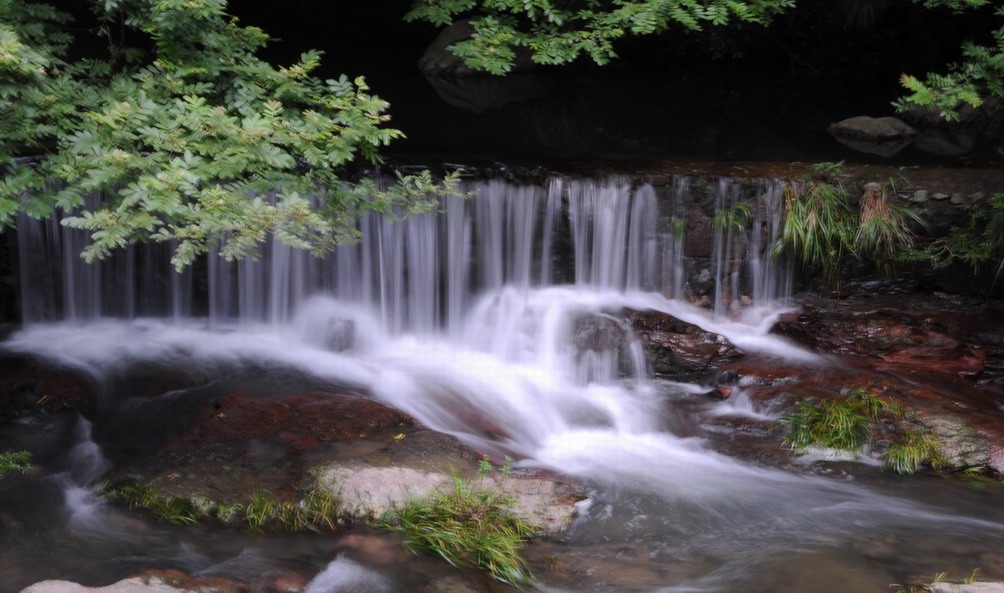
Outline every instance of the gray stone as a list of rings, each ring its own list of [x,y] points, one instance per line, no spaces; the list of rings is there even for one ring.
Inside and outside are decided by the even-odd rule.
[[[964,194],[957,192],[950,195],[950,203],[954,205],[958,205],[963,203],[965,199]]]
[[[922,203],[928,201],[928,190],[918,190],[913,193],[910,201],[916,203]]]
[[[887,157],[893,156],[912,142],[916,134],[915,130],[903,122],[893,117],[874,118],[862,116],[847,119],[831,124],[827,129],[828,133],[839,142],[857,151]]]
[[[983,200],[986,196],[986,194],[982,192],[974,192],[976,193],[969,194],[966,198],[970,201],[978,201]]]
[[[896,141],[908,138],[913,138],[916,134],[915,130],[903,122],[893,117],[874,118],[865,116],[860,116],[849,118],[832,124],[828,127],[828,131],[833,137],[874,142],[883,142]]]
[[[987,465],[990,460],[991,444],[986,437],[960,419],[952,416],[931,416],[920,419],[920,423],[928,429],[940,442],[939,449],[948,466],[953,468],[982,466]]]
[[[870,182],[865,184],[863,188],[865,192],[872,192],[879,193],[882,191],[882,187],[880,183],[876,182]]]
[[[22,590],[21,593],[197,593],[201,589],[180,589],[169,585],[157,577],[149,578],[129,578],[104,587],[88,587],[68,581],[49,580],[34,584]]]
[[[948,194],[941,192],[937,192],[931,195],[931,197],[935,200],[942,201],[950,198],[949,194]]]

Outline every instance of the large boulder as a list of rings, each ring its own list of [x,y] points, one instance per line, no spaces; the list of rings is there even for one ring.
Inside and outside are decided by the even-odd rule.
[[[340,517],[349,520],[379,519],[386,512],[411,500],[427,497],[452,485],[454,476],[476,480],[481,456],[452,436],[426,428],[405,413],[359,394],[316,391],[301,394],[266,396],[234,393],[213,399],[185,423],[183,429],[149,453],[119,461],[109,479],[113,484],[135,482],[162,498],[181,497],[207,506],[245,501],[257,488],[280,500],[296,501],[308,491],[335,495]],[[565,483],[543,475],[515,472],[506,480],[483,479],[486,486],[504,490],[517,500],[515,511],[540,527],[542,532],[554,534],[568,527],[575,512],[573,489]]]
[[[856,116],[832,124],[826,129],[837,141],[853,149],[858,151],[885,157],[893,156],[912,142],[916,134],[915,130],[904,122],[893,117],[886,117],[876,118],[864,116]]]
[[[659,311],[649,310],[638,311],[630,310],[623,313],[641,342],[652,371],[658,376],[682,380],[703,380],[724,363],[741,357],[743,352],[724,337]]]

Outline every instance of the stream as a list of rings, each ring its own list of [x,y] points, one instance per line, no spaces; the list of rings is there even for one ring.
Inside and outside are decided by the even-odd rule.
[[[736,395],[721,403],[705,397],[711,386],[654,377],[635,333],[615,316],[621,309],[660,311],[725,337],[745,352],[812,371],[838,362],[768,333],[778,315],[791,308],[791,267],[771,257],[779,231],[780,185],[768,179],[746,187],[725,178],[713,186],[708,204],[718,212],[749,199],[757,212],[746,231],[718,228],[703,269],[716,280],[712,305],[699,307],[686,299],[685,286],[701,272],[689,267],[683,234],[709,225],[688,210],[690,182],[681,179],[668,195],[628,179],[576,180],[555,177],[540,185],[494,181],[469,183],[477,198],[444,204],[443,212],[396,223],[374,218],[362,221],[363,242],[319,262],[274,243],[259,262],[227,263],[212,257],[199,273],[166,274],[166,254],[145,246],[93,267],[72,258],[83,239],[57,224],[18,222],[26,325],[2,344],[7,351],[28,354],[91,378],[99,397],[89,416],[33,414],[0,426],[0,442],[17,442],[36,453],[31,476],[0,480],[0,593],[15,593],[34,582],[55,578],[102,586],[149,569],[176,569],[198,576],[222,576],[266,590],[288,574],[310,575],[309,593],[446,590],[432,587],[457,570],[430,557],[384,562],[344,543],[356,535],[375,537],[360,527],[335,535],[262,535],[221,527],[178,527],[135,515],[96,496],[94,488],[111,467],[160,444],[171,430],[200,407],[227,393],[292,394],[317,384],[363,392],[480,451],[516,457],[518,467],[551,471],[584,485],[590,500],[563,538],[531,545],[528,554],[544,592],[880,592],[909,578],[945,572],[958,581],[979,567],[985,578],[1004,579],[1004,514],[1000,490],[971,488],[961,481],[923,474],[903,478],[862,463],[790,461],[777,465],[736,454],[723,444],[749,424],[777,426],[779,412]],[[136,394],[116,379],[148,364],[196,378],[197,386]],[[583,320],[613,328],[610,344],[585,346],[576,337]],[[472,427],[461,411],[474,408],[498,429],[492,436]]]

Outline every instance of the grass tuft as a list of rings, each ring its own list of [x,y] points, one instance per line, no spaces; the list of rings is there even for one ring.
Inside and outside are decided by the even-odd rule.
[[[872,259],[880,271],[888,275],[893,273],[893,263],[914,250],[916,236],[910,225],[924,227],[926,223],[917,212],[901,206],[889,203],[885,192],[866,191],[860,201],[860,218],[853,242],[856,253],[861,257]]]
[[[850,395],[841,400],[826,400],[816,403],[798,402],[796,412],[784,420],[792,428],[785,440],[785,445],[794,448],[803,448],[814,445],[855,452],[868,442],[869,430],[874,420],[884,413],[896,416],[901,412],[897,406],[863,390],[853,390]]]
[[[31,456],[29,452],[25,451],[10,451],[0,453],[0,478],[9,473],[18,473],[25,474],[29,472],[31,468],[30,460]]]
[[[939,447],[940,441],[932,434],[916,431],[907,431],[901,435],[899,440],[889,445],[885,452],[883,459],[884,466],[900,474],[912,474],[922,467],[928,465],[934,468],[942,467],[945,463],[941,456]]]
[[[482,570],[495,579],[514,586],[522,586],[532,582],[532,576],[520,553],[523,545],[537,534],[538,529],[513,513],[514,498],[495,485],[489,486],[484,485],[484,464],[479,479],[474,481],[455,477],[450,490],[426,499],[413,501],[384,518],[385,526],[402,534],[406,548],[413,553],[426,552],[438,555],[451,564],[457,566],[471,566]]]
[[[146,511],[163,520],[185,525],[214,520],[230,525],[241,523],[251,530],[261,532],[268,530],[295,532],[328,530],[337,531],[337,502],[330,495],[310,491],[301,502],[281,502],[260,488],[254,490],[246,503],[228,503],[208,501],[200,497],[168,496],[160,495],[135,481],[129,480],[100,488],[106,497],[126,504],[132,510]]]

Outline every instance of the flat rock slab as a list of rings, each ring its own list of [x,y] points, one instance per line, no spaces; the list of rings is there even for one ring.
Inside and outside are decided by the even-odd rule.
[[[396,508],[401,508],[411,501],[421,500],[448,491],[453,487],[454,477],[445,473],[424,471],[403,467],[365,467],[331,466],[318,472],[318,486],[336,495],[342,509],[359,518],[379,517]],[[473,478],[474,483],[488,489],[496,488],[512,496],[514,500],[512,511],[549,535],[558,533],[569,527],[576,512],[575,499],[570,490],[555,481],[528,476],[512,475],[507,478]]]
[[[931,593],[1004,593],[1004,583],[996,582],[977,582],[969,584],[965,584],[943,583],[933,583],[927,586],[925,590]]]
[[[190,579],[179,574],[178,577],[143,576],[128,578],[107,586],[99,587],[87,587],[73,582],[58,580],[49,580],[34,584],[22,590],[21,593],[241,593],[247,589],[243,586],[214,579]]]

